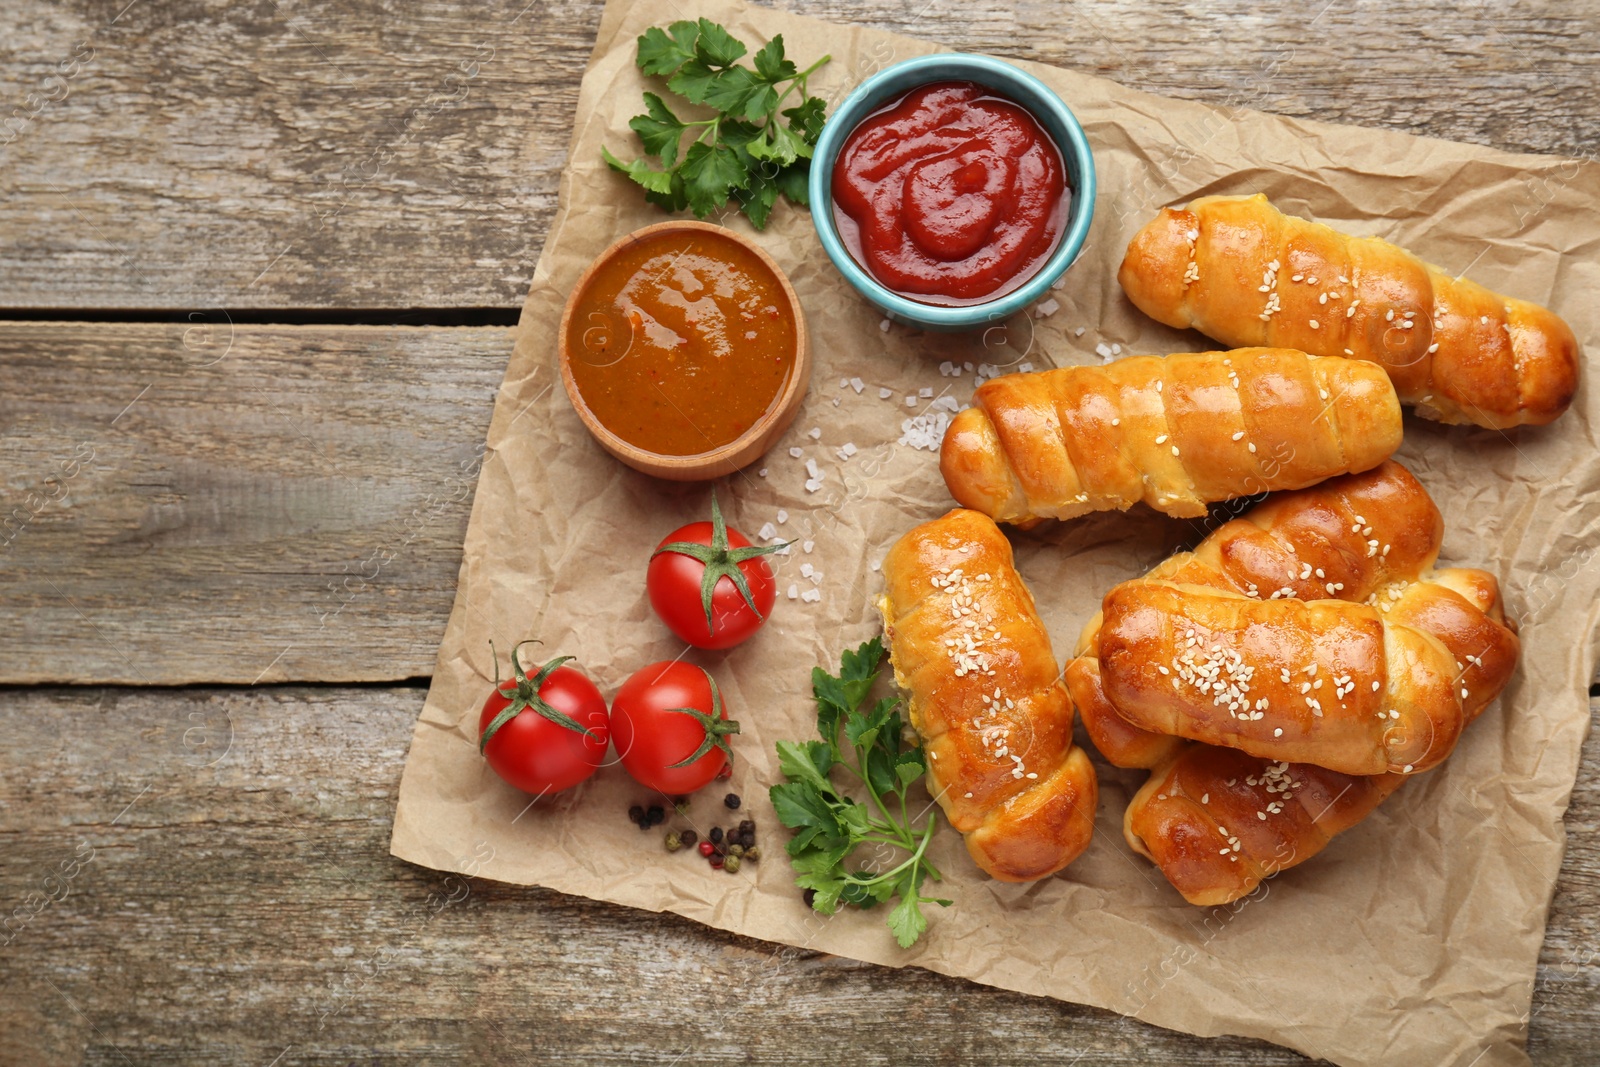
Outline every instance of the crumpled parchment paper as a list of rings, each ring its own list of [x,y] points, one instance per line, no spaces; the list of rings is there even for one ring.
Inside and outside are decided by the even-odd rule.
[[[1158,208],[1210,193],[1266,193],[1281,209],[1395,241],[1437,264],[1564,314],[1588,353],[1600,352],[1600,168],[1579,163],[1156,97],[1071,71],[1029,64],[1079,115],[1096,154],[1101,189],[1089,246],[1049,305],[978,334],[936,336],[886,324],[844,284],[824,255],[806,213],[782,204],[758,239],[788,273],[806,308],[817,368],[800,418],[763,461],[717,486],[730,521],[753,537],[765,525],[811,546],[776,558],[781,601],[756,638],[727,653],[687,653],[714,673],[743,728],[733,782],[759,826],[766,858],[731,877],[688,855],[669,855],[623,817],[645,794],[615,765],[572,792],[536,801],[503,785],[476,755],[476,719],[494,673],[489,647],[538,636],[531,658],[573,653],[609,697],[633,669],[686,651],[650,613],[643,582],[648,553],[668,530],[708,514],[710,486],[658,483],[615,462],[586,434],[558,382],[556,333],[565,297],[589,260],[618,236],[664,217],[600,160],[602,143],[629,159],[641,150],[625,123],[642,109],[634,40],[662,11],[634,0],[611,0],[582,87],[559,212],[538,265],[488,436],[453,612],[402,780],[391,851],[419,864],[678,914],[740,934],[896,966],[912,964],[1027,993],[1093,1004],[1192,1033],[1253,1035],[1343,1064],[1525,1064],[1522,1046],[1545,917],[1563,851],[1562,820],[1589,719],[1586,689],[1595,665],[1600,504],[1595,392],[1585,384],[1572,411],[1550,427],[1505,433],[1408,420],[1400,457],[1435,495],[1448,524],[1442,561],[1493,569],[1522,628],[1522,669],[1442,768],[1421,777],[1321,854],[1228,908],[1191,908],[1121,839],[1122,810],[1143,775],[1104,766],[1096,841],[1065,873],[1028,886],[985,879],[947,828],[933,849],[954,903],[910,952],[896,948],[880,911],[816,917],[802,903],[781,848],[787,839],[764,797],[776,775],[775,740],[813,736],[808,671],[875,632],[876,563],[903,530],[951,506],[932,453],[897,444],[905,418],[934,412],[937,397],[967,402],[980,363],[1012,369],[1096,362],[1100,352],[1161,353],[1214,346],[1146,319],[1121,295],[1114,274],[1128,239]],[[1104,592],[1205,530],[1140,508],[1015,534],[1018,559],[1063,658]],[[749,43],[780,33],[800,65],[831,52],[811,90],[835,101],[877,68],[935,47],[898,36],[717,0],[696,7]],[[704,791],[689,814],[702,833],[723,815],[719,788]],[[810,493],[796,447],[821,467],[824,488]],[[785,597],[790,584],[822,594],[816,603]]]

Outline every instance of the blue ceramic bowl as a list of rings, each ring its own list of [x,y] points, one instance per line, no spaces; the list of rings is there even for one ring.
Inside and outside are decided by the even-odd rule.
[[[929,329],[952,331],[978,327],[1012,315],[1043,296],[1053,282],[1066,271],[1079,256],[1091,225],[1096,191],[1095,169],[1088,142],[1078,121],[1058,95],[1038,79],[1009,63],[987,56],[957,53],[939,53],[909,59],[879,71],[855,88],[830,116],[815,149],[809,176],[810,206],[815,228],[831,261],[856,290],[893,320]],[[971,81],[991,89],[1019,104],[1037,120],[1062,152],[1072,199],[1065,230],[1058,248],[1035,275],[1020,287],[986,302],[960,306],[937,306],[910,299],[886,288],[857,263],[841,241],[834,219],[831,179],[837,157],[847,137],[867,116],[918,86],[943,81]]]

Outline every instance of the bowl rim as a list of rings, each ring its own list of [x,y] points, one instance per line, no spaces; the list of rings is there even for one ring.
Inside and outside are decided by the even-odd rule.
[[[587,430],[608,452],[639,471],[677,480],[708,479],[738,470],[761,455],[792,421],[809,386],[810,369],[809,340],[802,306],[789,278],[770,255],[749,238],[727,227],[693,219],[668,219],[638,228],[616,239],[592,260],[569,292],[558,329],[558,361],[562,381],[570,402]],[[673,232],[705,233],[735,243],[751,252],[770,271],[790,308],[795,325],[795,350],[793,367],[783,390],[776,396],[763,415],[735,440],[705,452],[682,456],[653,452],[628,442],[609,429],[586,405],[572,373],[569,331],[578,302],[601,267],[626,248],[646,239]]]
[[[830,260],[858,292],[893,318],[929,327],[951,329],[975,327],[1012,315],[1043,294],[1080,256],[1092,223],[1097,187],[1093,154],[1078,118],[1060,95],[1031,73],[996,57],[974,53],[938,52],[906,59],[877,71],[851,90],[827,121],[813,155],[808,184],[813,225]],[[922,82],[912,81],[901,93],[922,84],[945,80],[972,80],[1010,96],[1045,126],[1053,141],[1057,139],[1031,102],[1016,98],[1019,94],[1039,99],[1066,133],[1066,144],[1057,144],[1065,163],[1078,173],[1071,210],[1058,247],[1031,279],[1009,292],[982,303],[955,306],[930,304],[910,299],[887,288],[856,262],[844,245],[833,219],[831,180],[833,165],[847,136],[885,100],[874,98],[886,84],[926,70],[929,76]]]

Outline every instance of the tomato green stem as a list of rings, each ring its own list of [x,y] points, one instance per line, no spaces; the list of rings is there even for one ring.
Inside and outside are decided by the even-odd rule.
[[[539,694],[539,690],[552,673],[563,664],[575,658],[571,656],[559,656],[549,661],[530,679],[519,662],[518,653],[522,645],[539,642],[531,638],[514,646],[511,655],[513,682],[502,688],[499,677],[497,652],[491,639],[491,651],[495,658],[495,689],[511,700],[481,732],[479,745],[481,754],[496,733],[524,710],[530,710],[564,729],[579,733],[593,740],[598,740],[598,735],[548,703]]]
[[[684,541],[670,542],[662,545],[653,553],[651,558],[670,552],[691,557],[703,564],[701,595],[708,637],[714,633],[712,605],[714,590],[723,577],[729,578],[757,618],[765,620],[756,605],[740,564],[754,558],[786,548],[792,541],[763,546],[730,547],[727,528],[714,491],[712,497],[712,537],[709,545]]]

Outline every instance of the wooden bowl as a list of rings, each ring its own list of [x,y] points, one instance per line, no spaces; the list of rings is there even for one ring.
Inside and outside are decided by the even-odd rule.
[[[798,299],[787,277],[769,255],[749,239],[727,228],[692,220],[670,220],[646,226],[618,240],[595,259],[573,288],[566,303],[559,331],[561,377],[570,401],[586,428],[605,450],[632,468],[660,478],[678,481],[708,480],[736,471],[760,458],[793,422],[809,385],[811,366],[805,318]],[[618,437],[595,417],[581,396],[571,370],[573,354],[568,332],[577,306],[596,272],[623,250],[644,239],[661,234],[690,231],[737,244],[753,254],[774,276],[795,324],[795,349],[792,370],[782,392],[761,418],[736,440],[707,452],[689,456],[659,454],[642,449]]]

